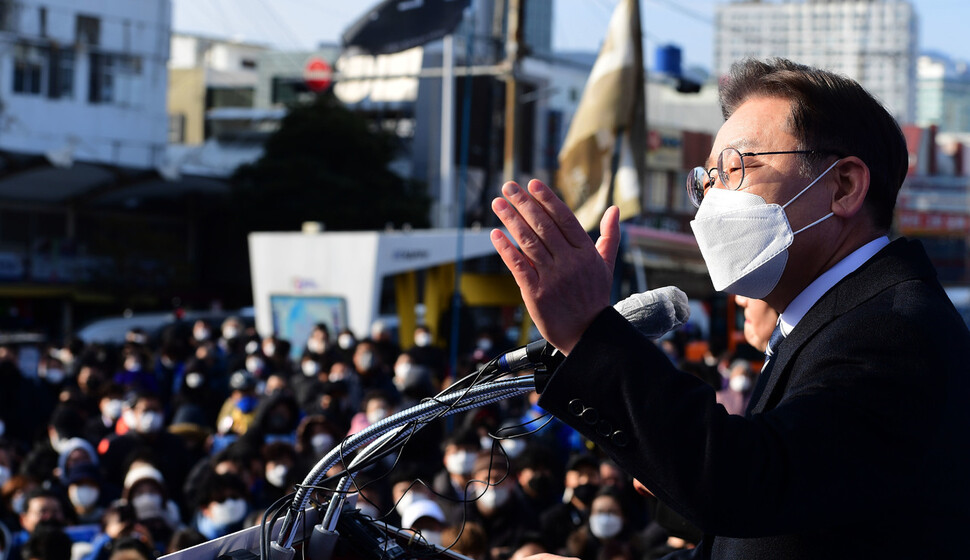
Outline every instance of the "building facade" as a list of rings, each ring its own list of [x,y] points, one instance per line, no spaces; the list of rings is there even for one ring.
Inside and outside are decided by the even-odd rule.
[[[777,2],[745,0],[717,5],[715,26],[715,74],[724,76],[735,61],[750,57],[757,58],[781,57],[844,74],[858,81],[883,102],[899,122],[912,123],[915,116],[915,92],[918,36],[916,11],[909,0],[785,0]]]
[[[925,53],[918,58],[918,72],[916,116],[916,124],[923,127],[936,126],[940,132],[948,133],[970,132],[970,67],[967,62],[954,60],[944,55]]]
[[[0,151],[50,154],[51,160],[63,163],[76,159],[123,166],[152,167],[159,164],[164,156],[166,137],[165,99],[171,18],[171,0],[130,2],[123,0],[8,0],[0,3],[0,70],[0,97],[2,101]]]

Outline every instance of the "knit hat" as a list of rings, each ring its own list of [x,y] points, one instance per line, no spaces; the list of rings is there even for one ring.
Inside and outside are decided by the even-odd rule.
[[[151,465],[140,465],[129,470],[124,480],[124,489],[129,490],[136,483],[142,480],[150,479],[155,481],[164,487],[164,478],[161,472]]]

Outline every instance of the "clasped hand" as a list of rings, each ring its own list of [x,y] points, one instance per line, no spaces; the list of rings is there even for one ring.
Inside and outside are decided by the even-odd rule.
[[[526,191],[511,181],[502,186],[503,197],[492,200],[492,208],[519,248],[500,230],[493,230],[489,238],[518,285],[526,308],[544,338],[565,354],[569,354],[596,315],[609,305],[613,271],[619,240],[619,210],[613,205],[605,212],[600,224],[600,238],[594,243],[570,210],[548,187],[538,180],[531,180]]]

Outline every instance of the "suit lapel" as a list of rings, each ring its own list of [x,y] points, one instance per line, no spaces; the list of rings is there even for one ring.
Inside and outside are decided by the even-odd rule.
[[[782,398],[796,360],[792,360],[802,348],[820,329],[846,312],[860,305],[888,288],[901,282],[922,278],[934,278],[936,273],[919,242],[900,239],[891,243],[852,273],[840,281],[821,297],[779,346],[771,372],[761,396],[749,409],[749,415],[757,414],[773,408]]]

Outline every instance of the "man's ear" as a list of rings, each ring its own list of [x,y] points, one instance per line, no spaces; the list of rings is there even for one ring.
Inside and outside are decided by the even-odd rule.
[[[850,218],[856,215],[862,208],[869,189],[870,177],[870,172],[868,167],[862,160],[855,156],[849,156],[841,160],[832,171],[835,173],[836,187],[833,193],[831,211],[837,216],[844,218]]]

